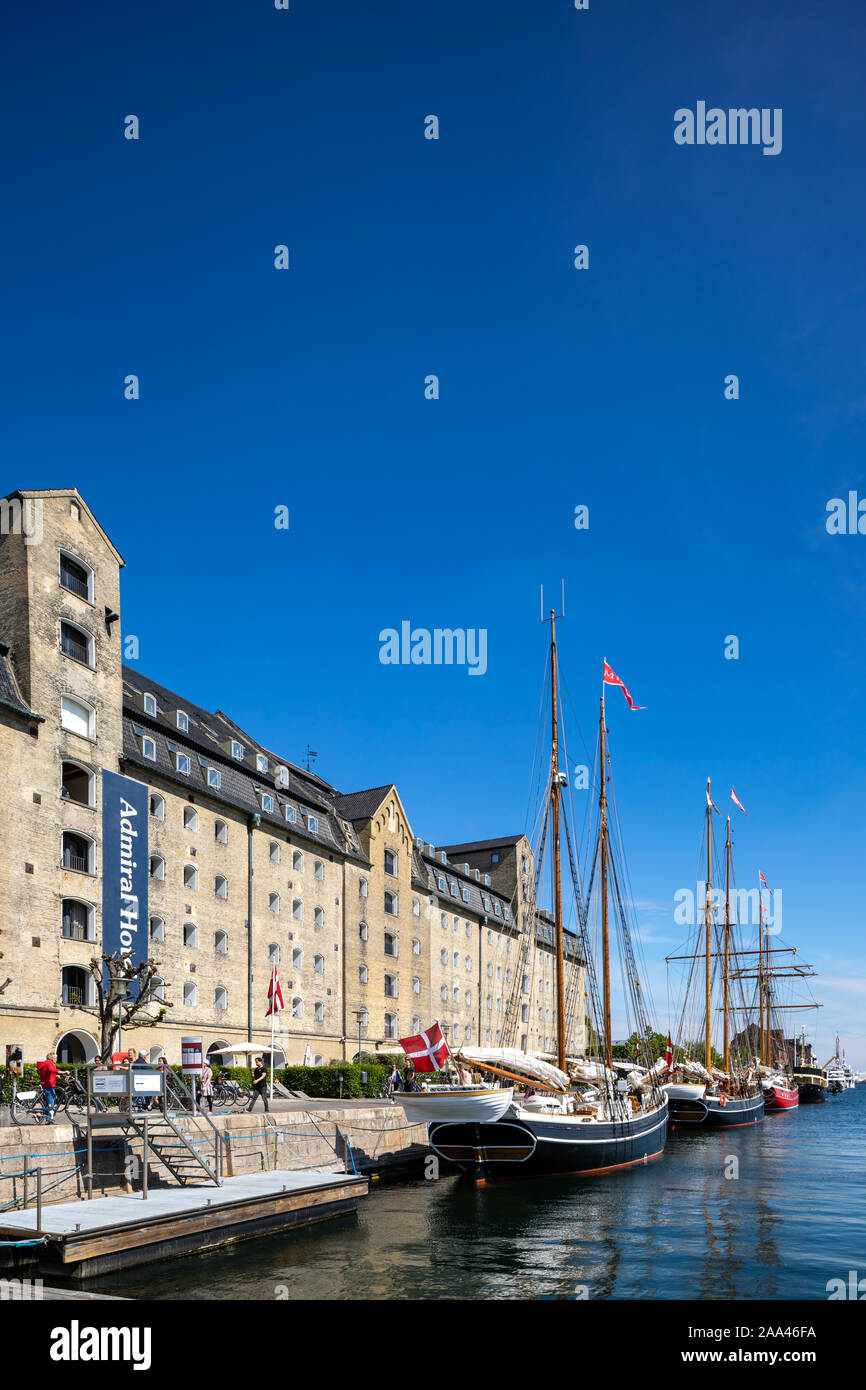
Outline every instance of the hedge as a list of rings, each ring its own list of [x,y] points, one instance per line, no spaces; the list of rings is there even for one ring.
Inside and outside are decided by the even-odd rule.
[[[346,1062],[317,1067],[301,1066],[274,1069],[274,1077],[290,1090],[303,1092],[310,1097],[323,1098],[377,1098],[383,1082],[390,1073],[392,1066],[379,1064],[360,1067]],[[248,1067],[215,1067],[215,1076],[227,1075],[248,1089],[251,1084],[252,1070]],[[24,1064],[24,1080],[19,1082],[18,1089],[30,1090],[39,1085],[38,1073],[34,1064]],[[12,1096],[12,1079],[5,1071],[0,1078],[0,1103],[10,1104]],[[73,1073],[73,1064],[58,1064],[58,1087],[64,1087],[64,1073]],[[170,1068],[177,1076],[182,1076],[181,1066],[174,1065]],[[79,1080],[85,1081],[84,1067],[79,1067]],[[361,1070],[366,1073],[366,1082],[362,1084]]]

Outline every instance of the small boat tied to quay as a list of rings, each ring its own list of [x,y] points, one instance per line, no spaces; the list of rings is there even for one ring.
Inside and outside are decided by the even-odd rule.
[[[605,712],[605,686],[619,685],[631,710],[639,709],[616,673],[604,662],[594,781],[599,795],[587,838],[583,885],[569,788],[556,639],[556,614],[551,610],[546,686],[550,712],[549,758],[537,781],[543,786],[537,806],[534,905],[553,928],[556,1048],[553,1057],[528,1050],[528,1031],[513,1045],[520,1031],[523,970],[516,970],[500,1046],[449,1049],[438,1025],[401,1043],[420,1073],[450,1067],[451,1082],[398,1095],[408,1119],[427,1123],[432,1150],[480,1184],[533,1175],[590,1175],[642,1164],[663,1154],[668,1129],[667,1060],[651,1056],[648,996],[639,978],[638,945],[630,918],[631,900],[612,783]],[[624,990],[619,1003],[639,1042],[635,1061],[613,1063],[611,959],[616,942]],[[568,1031],[584,1039],[579,1055],[567,1055]],[[531,938],[524,926],[522,965],[529,968]],[[540,906],[550,892],[550,915]],[[569,881],[564,886],[563,858]]]

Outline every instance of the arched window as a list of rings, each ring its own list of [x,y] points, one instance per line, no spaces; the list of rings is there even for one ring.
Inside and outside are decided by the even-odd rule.
[[[398,952],[398,945],[396,935],[386,932],[384,935],[384,951],[386,955],[397,956]]]
[[[443,912],[440,919],[441,923],[441,926],[444,930],[448,925],[448,918],[447,914]]]
[[[62,695],[61,700],[61,727],[65,730],[91,740],[95,737],[95,712],[92,707],[70,695]]]
[[[397,915],[398,908],[397,901],[397,895],[387,889],[384,893],[384,910],[387,915]]]
[[[198,929],[196,925],[192,923],[185,923],[183,929],[183,939],[185,947],[194,948],[198,948]]]
[[[314,972],[322,975],[324,971],[324,957],[320,954],[316,954],[314,957]]]
[[[299,921],[303,919],[303,905],[302,901],[298,899],[294,899],[292,905],[292,918]]]
[[[460,991],[459,987],[454,987],[453,992],[453,1001],[455,1004],[460,1002]]]
[[[79,900],[66,898],[62,902],[62,934],[64,938],[72,940],[91,941],[95,939],[93,927],[94,907],[90,904]]]
[[[218,898],[227,899],[227,879],[221,875],[216,875],[214,881],[214,893]]]
[[[413,898],[412,906],[412,910],[413,916],[420,917],[420,902],[418,898]]]
[[[154,975],[151,982],[151,994],[154,999],[160,1000],[164,1000],[165,996],[165,988],[164,981],[161,977]]]
[[[161,857],[157,855],[150,857],[149,866],[150,877],[156,880],[164,880],[165,876],[165,860]]]
[[[269,911],[275,914],[279,914],[280,910],[280,894],[272,891],[269,895]]]
[[[81,765],[64,761],[61,767],[61,797],[65,799],[87,807],[95,807],[95,780],[93,772]]]
[[[299,1018],[303,1017],[304,1008],[302,998],[299,996],[294,996],[292,1000],[292,1016],[295,1018]]]
[[[453,953],[453,967],[458,968],[460,964],[460,955],[458,950]]]
[[[361,941],[367,941],[368,937],[368,925],[366,922],[362,921],[359,926],[359,933]]]
[[[359,882],[359,895],[365,899],[368,895],[368,882],[365,878],[361,878]]]
[[[384,977],[384,992],[386,997],[393,998],[397,998],[398,984],[397,977],[393,975],[387,974]]]
[[[447,950],[443,948],[440,953],[440,958],[442,965],[447,965],[448,961],[448,954]]]
[[[227,833],[227,825],[225,821],[217,819],[214,824],[214,838],[217,843],[226,844],[228,836]]]
[[[84,628],[63,618],[60,623],[60,649],[64,654],[81,663],[91,668],[95,667],[94,652],[94,640],[92,634]]]
[[[294,850],[292,863],[293,865],[293,870],[297,872],[302,872],[304,867],[304,861],[302,852],[298,850]]]
[[[92,1004],[94,991],[92,978],[85,968],[78,966],[66,966],[61,969],[61,1001],[64,1006],[87,1006]]]
[[[359,968],[359,982],[365,985],[368,981],[368,967],[362,964]]]
[[[218,986],[214,989],[214,1009],[219,1012],[226,1011],[228,1007],[226,987]]]
[[[279,864],[281,856],[281,848],[278,842],[271,842],[269,846],[269,858],[271,863]]]
[[[149,932],[150,940],[157,942],[164,942],[165,938],[165,928],[164,919],[157,916],[152,916],[149,921]]]
[[[314,925],[320,927],[324,925],[324,909],[320,907],[314,907]]]
[[[318,860],[314,860],[314,875],[315,879],[321,881],[324,877],[324,869],[322,861]]]
[[[194,891],[198,890],[198,871],[196,867],[191,865],[185,865],[183,872],[183,882],[184,888]]]
[[[89,602],[93,601],[93,570],[77,557],[66,551],[59,551],[59,581],[61,586]]]
[[[413,977],[412,986],[413,994],[420,995],[421,989],[421,983],[419,977]]]
[[[278,966],[280,962],[280,947],[278,943],[271,943],[268,948],[268,954],[269,964],[272,966]]]
[[[94,841],[87,837],[74,832],[63,832],[62,841],[62,864],[64,869],[91,874],[95,873],[95,846]]]
[[[318,1022],[324,1021],[324,1007],[323,1002],[316,1001],[314,1005],[314,1020]]]
[[[219,930],[214,933],[214,947],[215,953],[224,955],[228,953],[228,937],[226,931]]]
[[[412,945],[412,949],[413,955],[420,956],[421,952],[421,941],[417,938],[413,938]]]
[[[165,802],[164,797],[157,793],[151,793],[149,800],[149,813],[152,818],[164,821],[165,817]]]
[[[195,982],[188,981],[183,984],[183,1004],[188,1007],[193,1007],[197,1005],[197,986]]]
[[[301,969],[303,966],[303,949],[299,947],[294,947],[292,953],[292,965],[293,969]]]
[[[385,1026],[384,1030],[386,1039],[396,1039],[398,1036],[398,1022],[397,1015],[392,1013],[385,1013]]]
[[[199,821],[198,812],[193,806],[184,806],[183,821],[184,828],[193,832],[197,832],[199,827]]]
[[[472,966],[471,958],[468,954],[465,958],[465,968],[467,972],[471,972]]]

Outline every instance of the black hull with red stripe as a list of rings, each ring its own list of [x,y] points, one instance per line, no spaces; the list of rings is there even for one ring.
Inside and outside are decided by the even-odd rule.
[[[510,1112],[496,1123],[442,1123],[429,1125],[429,1140],[435,1152],[480,1183],[525,1176],[594,1175],[643,1163],[662,1154],[668,1131],[668,1106],[663,1104],[626,1120],[597,1123],[570,1116],[533,1116],[524,1111]]]

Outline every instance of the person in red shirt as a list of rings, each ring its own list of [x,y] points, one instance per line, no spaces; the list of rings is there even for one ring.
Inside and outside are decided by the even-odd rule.
[[[56,1100],[56,1085],[58,1073],[55,1054],[49,1051],[44,1061],[37,1063],[37,1067],[44,1097],[48,1111],[48,1123],[53,1125]]]

